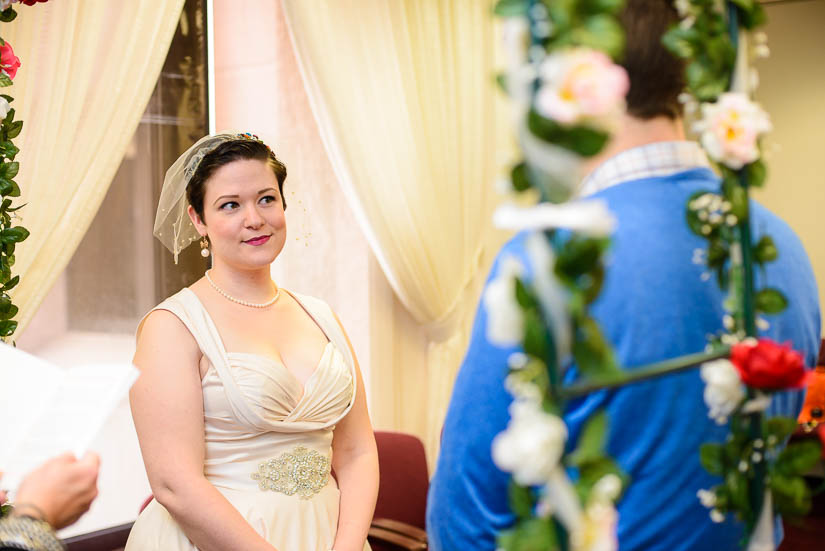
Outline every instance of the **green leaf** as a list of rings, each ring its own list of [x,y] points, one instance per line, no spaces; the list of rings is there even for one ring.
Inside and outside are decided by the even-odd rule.
[[[5,321],[0,321],[0,337],[7,337],[12,335],[16,329],[18,325],[18,321],[7,320],[3,320]]]
[[[822,453],[820,441],[808,440],[788,445],[779,455],[774,465],[774,469],[776,473],[786,476],[806,474],[814,468],[818,463]]]
[[[16,112],[14,108],[11,108],[8,112],[6,118],[4,119],[3,120],[6,125],[7,125],[13,122]]]
[[[700,33],[693,27],[685,29],[677,25],[668,30],[662,37],[662,42],[669,51],[676,56],[682,58],[688,58],[693,57],[697,49],[701,47],[702,38]]]
[[[494,7],[494,14],[501,17],[517,17],[526,16],[529,2],[526,0],[499,0]]]
[[[519,522],[513,528],[500,532],[497,538],[497,548],[506,551],[545,551],[558,549],[558,540],[555,527],[551,519],[534,518],[533,517]]]
[[[15,243],[24,241],[31,233],[25,228],[17,226],[19,227],[8,228],[0,232],[0,242],[7,243],[11,242]]]
[[[11,191],[8,194],[8,196],[13,197],[19,197],[21,193],[18,184],[13,180],[11,181],[12,187]]]
[[[744,474],[737,469],[727,470],[724,479],[724,483],[730,502],[732,509],[736,510],[739,514],[742,520],[746,520],[752,517],[752,511],[748,493],[748,482]]]
[[[765,263],[773,261],[778,257],[778,251],[771,237],[769,236],[763,236],[755,246],[754,249],[754,256],[756,261],[760,263]]]
[[[19,170],[19,162],[0,163],[0,171],[3,175],[3,177],[8,179],[12,179],[18,174]]]
[[[624,6],[625,0],[584,0],[579,4],[589,13],[618,13],[620,9]]]
[[[515,278],[515,298],[522,309],[529,309],[534,308],[537,304],[536,300],[524,282],[519,278]]]
[[[785,476],[776,474],[770,477],[770,487],[776,508],[783,516],[787,515],[792,516],[802,516],[806,514],[810,508],[810,490],[802,477],[796,476]]]
[[[687,66],[685,74],[688,86],[698,100],[707,102],[716,100],[718,96],[727,90],[729,81],[729,76],[725,73],[720,74],[699,60],[695,60]]]
[[[599,153],[603,148],[609,138],[606,132],[585,126],[566,127],[542,116],[532,109],[527,115],[527,125],[530,132],[542,140],[570,150],[580,155],[588,157]]]
[[[782,312],[787,307],[788,303],[787,299],[779,290],[771,288],[767,288],[757,292],[754,299],[756,309],[767,314],[776,314]]]
[[[607,249],[610,243],[609,239],[588,238],[575,235],[564,244],[558,252],[554,272],[564,281],[573,281],[583,275],[595,271],[599,265],[602,255]]]
[[[15,276],[10,280],[3,285],[2,290],[5,291],[11,290],[13,288],[18,284],[20,280],[20,276],[18,275],[19,276]]]
[[[13,97],[6,94],[0,94],[0,96],[8,102],[11,103],[15,100],[14,99]]]
[[[720,476],[723,474],[724,466],[724,449],[722,445],[714,443],[703,443],[700,448],[700,462],[707,472],[713,475]]]
[[[5,178],[0,177],[0,195],[5,196],[10,195],[13,189],[13,183]]]
[[[602,410],[591,417],[584,427],[577,442],[577,446],[574,452],[568,456],[570,464],[576,466],[600,458],[603,454],[608,425],[607,413]]]
[[[0,143],[0,151],[7,157],[11,160],[15,158],[19,150],[11,141],[7,141]]]
[[[536,309],[532,308],[524,312],[524,341],[523,346],[525,353],[540,358],[548,358],[548,337],[546,329],[542,320]]]
[[[509,495],[510,505],[513,512],[520,519],[531,517],[535,504],[535,500],[531,490],[518,484],[511,480],[509,486]]]
[[[508,83],[506,75],[502,73],[498,73],[495,78],[495,81],[498,86],[505,94],[509,94]]]
[[[746,220],[748,216],[748,196],[746,190],[736,182],[737,183],[731,182],[726,180],[725,193],[726,198],[731,204],[731,209],[730,213],[737,217],[740,222]]]
[[[751,30],[757,27],[765,24],[767,20],[765,12],[761,5],[754,0],[731,0],[731,2],[739,7],[740,21],[743,27],[748,30]]]
[[[10,305],[9,309],[0,309],[0,320],[8,320],[15,317],[20,309],[15,305]]]
[[[576,466],[578,473],[578,479],[575,484],[576,489],[579,496],[582,501],[586,501],[594,485],[600,481],[603,477],[609,474],[613,474],[619,477],[622,482],[622,488],[626,488],[629,483],[629,478],[618,466],[612,458],[602,455],[602,456],[585,461],[580,465]]]
[[[797,420],[789,417],[773,417],[764,421],[763,428],[766,437],[774,436],[777,442],[783,442],[797,429]]]
[[[511,172],[511,184],[516,191],[521,192],[531,188],[529,176],[529,170],[525,162],[521,162],[514,166]]]
[[[16,12],[11,6],[0,12],[0,22],[10,22],[14,20],[17,16]]]
[[[598,324],[593,319],[588,317],[580,321],[577,325],[577,336],[573,345],[572,353],[579,371],[587,377],[597,381],[601,378],[605,378],[615,374],[619,371],[612,348],[606,341]]]
[[[22,130],[23,126],[23,121],[16,121],[11,124],[7,132],[7,138],[10,139],[16,138]]]
[[[762,187],[767,175],[767,167],[761,159],[749,164],[744,168],[748,183],[749,186],[754,187]]]
[[[714,238],[709,241],[709,244],[707,258],[707,265],[711,268],[717,269],[723,266],[727,260],[729,255],[728,245],[723,240]]]
[[[615,16],[603,13],[586,18],[583,25],[574,28],[571,32],[571,40],[578,45],[584,46],[603,51],[615,59],[621,56],[624,46],[624,33],[621,25]]]

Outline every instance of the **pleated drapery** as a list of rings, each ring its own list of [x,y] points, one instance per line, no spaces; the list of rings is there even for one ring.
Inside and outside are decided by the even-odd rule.
[[[18,4],[16,21],[3,25],[2,35],[23,62],[12,87],[3,91],[15,97],[16,118],[25,121],[19,140],[21,168],[17,180],[21,187],[22,223],[32,235],[17,247],[14,273],[22,275],[20,284],[12,291],[14,302],[20,307],[18,335],[25,327],[50,288],[66,266],[96,214],[143,113],[164,62],[185,0],[112,2],[108,0],[54,1],[29,7]]]
[[[492,229],[490,219],[497,198],[493,184],[501,165],[497,122],[502,120],[500,100],[493,85],[496,42],[491,2],[474,0],[335,1],[309,0],[283,0],[283,5],[312,109],[331,163],[358,222],[394,291],[418,323],[426,326],[429,342],[427,373],[427,425],[424,436],[429,452],[434,455],[452,383],[463,354],[468,326],[489,259],[502,237]],[[375,399],[397,400],[392,395]]]

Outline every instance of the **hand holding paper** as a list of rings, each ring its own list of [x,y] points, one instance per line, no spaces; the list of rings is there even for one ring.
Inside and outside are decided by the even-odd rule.
[[[139,371],[132,366],[108,364],[61,368],[5,344],[0,344],[0,420],[0,467],[5,471],[4,484],[13,494],[25,475],[48,460],[70,451],[77,458],[82,457],[98,431],[137,378]]]

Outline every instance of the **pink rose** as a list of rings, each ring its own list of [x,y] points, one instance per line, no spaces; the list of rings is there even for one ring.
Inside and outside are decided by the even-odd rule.
[[[2,67],[2,72],[6,74],[10,79],[14,79],[15,76],[18,69],[21,65],[19,58],[15,55],[10,43],[7,40],[4,45],[0,47],[0,67]]]
[[[584,48],[577,48],[553,54],[543,61],[539,71],[542,79],[542,85],[536,95],[536,109],[542,115],[565,125],[578,124],[583,118],[592,120],[615,117],[623,109],[625,96],[629,88],[629,80],[626,72],[622,67],[617,65],[603,52]]]
[[[731,361],[739,372],[741,379],[746,385],[757,388],[769,390],[778,390],[790,388],[801,388],[807,383],[808,373],[805,368],[802,356],[788,345],[780,345],[769,339],[763,338],[756,342],[746,341],[734,346],[731,351]]]
[[[700,133],[700,140],[710,157],[735,170],[741,169],[745,165],[753,162],[759,158],[759,138],[772,129],[768,115],[758,104],[750,100],[745,94],[728,92],[721,95],[716,103],[706,103],[702,105],[702,119],[695,124],[695,130]]]

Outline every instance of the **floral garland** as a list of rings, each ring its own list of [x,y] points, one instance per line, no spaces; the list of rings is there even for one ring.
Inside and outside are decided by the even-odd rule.
[[[20,275],[12,276],[12,268],[15,262],[15,249],[17,244],[25,240],[29,235],[29,231],[16,223],[21,220],[17,212],[22,206],[13,206],[13,198],[20,197],[20,187],[14,179],[19,171],[19,163],[14,160],[19,151],[12,140],[20,135],[24,122],[15,119],[15,109],[11,107],[13,97],[0,93],[0,163],[0,339],[6,340],[11,337],[17,328],[18,322],[13,320],[19,310],[8,293],[20,282]],[[0,38],[0,87],[10,87],[21,64],[19,59],[14,53],[11,44]],[[18,16],[12,5],[18,0],[0,0],[0,22],[11,22]],[[24,4],[30,6],[47,0],[20,0]]]
[[[765,34],[755,31],[766,22],[762,5],[752,0],[734,0],[721,7],[711,0],[676,0],[682,22],[666,34],[663,41],[673,54],[686,60],[687,90],[681,98],[689,112],[701,111],[694,128],[700,138],[700,142],[723,178],[720,193],[698,193],[689,199],[685,213],[690,230],[708,241],[707,249],[697,251],[693,259],[708,266],[707,278],[714,271],[719,285],[726,290],[724,332],[711,338],[710,350],[732,345],[730,359],[720,359],[703,365],[700,372],[707,386],[704,395],[711,418],[721,425],[730,421],[731,434],[725,444],[706,443],[699,452],[705,470],[722,478],[721,484],[699,492],[699,500],[709,508],[712,520],[722,522],[728,512],[745,522],[749,534],[759,531],[759,537],[772,546],[771,522],[772,502],[781,514],[802,515],[810,508],[810,493],[801,475],[813,468],[820,456],[819,442],[796,443],[780,449],[797,425],[796,419],[776,417],[764,420],[761,413],[771,401],[770,393],[804,386],[808,377],[801,355],[768,339],[755,339],[758,329],[770,326],[762,315],[779,314],[789,305],[787,299],[777,288],[754,289],[753,265],[762,266],[777,259],[778,249],[768,234],[754,243],[750,231],[748,189],[764,185],[766,170],[760,151],[760,138],[772,129],[767,113],[750,98],[758,82],[756,71],[745,71],[748,61],[768,55]]]
[[[593,416],[583,429],[575,449],[566,452],[567,429],[560,417],[568,398],[700,365],[710,416],[722,424],[731,419],[731,435],[725,444],[705,444],[699,453],[703,466],[725,482],[698,494],[714,521],[724,521],[726,512],[735,512],[747,525],[748,538],[755,532],[768,486],[781,513],[803,513],[809,499],[800,476],[820,454],[816,444],[795,445],[778,451],[796,425],[795,419],[762,419],[760,411],[769,403],[769,392],[802,385],[807,376],[798,353],[766,340],[756,341],[756,311],[769,314],[781,311],[788,301],[775,288],[753,293],[752,261],[762,264],[776,258],[776,247],[767,236],[751,247],[748,222],[748,185],[761,185],[766,171],[759,157],[758,138],[771,127],[766,114],[743,93],[727,92],[731,85],[753,87],[756,74],[732,74],[744,50],[737,45],[739,24],[749,31],[765,22],[762,8],[753,0],[727,2],[727,12],[719,12],[715,0],[676,0],[683,22],[662,38],[667,48],[687,61],[687,91],[682,97],[688,112],[701,106],[702,118],[697,125],[702,144],[723,175],[721,194],[703,193],[691,198],[687,208],[688,225],[710,242],[707,250],[696,251],[694,261],[706,263],[729,293],[726,302],[725,333],[714,338],[705,352],[622,372],[588,307],[599,294],[605,270],[603,258],[615,222],[603,203],[593,200],[566,203],[579,179],[578,168],[583,158],[599,154],[624,107],[628,75],[611,60],[621,54],[624,34],[616,16],[624,3],[619,0],[554,2],[543,0],[499,0],[494,11],[503,18],[506,70],[497,80],[514,102],[518,139],[525,158],[511,169],[508,189],[537,196],[541,202],[533,207],[504,206],[493,217],[499,227],[533,232],[525,240],[529,269],[516,258],[503,258],[483,297],[488,316],[488,341],[503,347],[521,345],[523,351],[510,356],[506,386],[513,396],[508,427],[494,439],[492,454],[497,467],[512,474],[510,501],[516,525],[498,535],[499,548],[510,551],[533,549],[617,549],[615,502],[628,480],[603,449],[608,420],[603,412]],[[561,371],[572,357],[586,381],[562,387]],[[753,53],[765,53],[765,39],[757,34]]]
[[[482,298],[488,311],[487,337],[492,343],[502,346],[520,345],[523,351],[510,356],[506,387],[514,395],[509,426],[493,441],[493,460],[502,470],[512,473],[510,501],[517,523],[498,537],[498,547],[508,551],[532,549],[615,549],[616,510],[614,504],[627,481],[615,462],[603,452],[608,419],[604,413],[596,414],[585,426],[573,451],[566,451],[567,429],[560,417],[567,399],[560,384],[562,369],[572,358],[585,376],[596,381],[614,377],[619,372],[613,352],[587,308],[600,293],[605,270],[604,256],[615,221],[600,200],[564,204],[576,184],[574,167],[584,158],[600,153],[623,109],[629,81],[624,69],[611,60],[622,52],[623,32],[617,18],[621,2],[547,2],[527,0],[500,0],[494,11],[504,18],[504,37],[507,48],[507,71],[498,79],[515,104],[519,138],[525,158],[510,171],[511,190],[537,193],[543,202],[533,207],[505,206],[496,211],[495,222],[499,227],[533,231],[526,240],[531,273],[516,258],[505,258]],[[574,232],[563,236],[560,227]],[[575,470],[575,482],[567,473]]]

